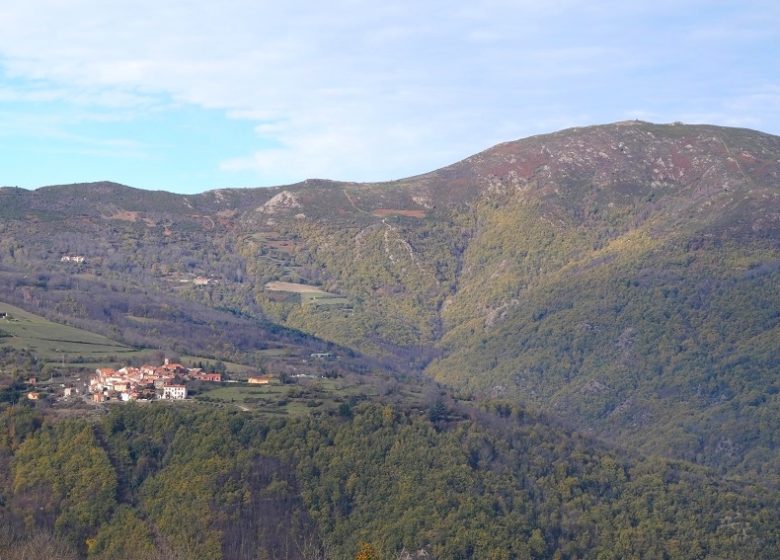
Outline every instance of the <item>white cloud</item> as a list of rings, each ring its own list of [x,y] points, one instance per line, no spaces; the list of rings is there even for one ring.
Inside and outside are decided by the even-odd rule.
[[[666,114],[637,97],[647,88],[645,72],[656,72],[673,57],[687,57],[683,46],[662,43],[643,28],[642,19],[658,11],[678,15],[681,10],[675,2],[634,3],[557,1],[415,2],[370,3],[353,0],[314,2],[143,0],[31,0],[7,3],[0,10],[0,59],[9,83],[0,88],[0,101],[61,102],[110,110],[126,115],[159,109],[172,101],[221,110],[231,118],[251,121],[262,147],[253,153],[238,153],[221,164],[224,171],[256,169],[261,182],[287,181],[313,176],[369,180],[428,170],[498,142],[561,125],[590,124],[582,119],[617,120],[639,105],[649,114]],[[745,37],[725,37],[721,18],[683,26],[697,45]],[[772,10],[762,23],[751,20],[750,41],[772,27]],[[757,118],[758,104],[745,104],[746,118]],[[722,99],[713,114],[726,110]]]

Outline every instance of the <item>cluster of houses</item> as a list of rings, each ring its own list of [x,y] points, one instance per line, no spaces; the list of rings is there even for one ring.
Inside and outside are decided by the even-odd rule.
[[[187,388],[184,382],[196,380],[212,382],[222,382],[222,374],[214,372],[205,372],[198,368],[189,368],[165,359],[164,364],[160,366],[146,365],[139,367],[126,367],[116,370],[109,368],[101,368],[96,370],[96,374],[89,380],[89,391],[95,402],[102,402],[108,400],[120,400],[124,401],[137,400],[171,399],[178,400],[187,398]]]

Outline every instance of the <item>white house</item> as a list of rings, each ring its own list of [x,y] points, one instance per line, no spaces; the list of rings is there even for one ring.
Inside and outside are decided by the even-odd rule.
[[[187,390],[185,385],[167,384],[163,386],[163,390],[162,399],[170,399],[179,400],[187,398]]]
[[[85,257],[80,255],[72,256],[67,255],[61,257],[61,262],[67,262],[84,263],[86,259]]]

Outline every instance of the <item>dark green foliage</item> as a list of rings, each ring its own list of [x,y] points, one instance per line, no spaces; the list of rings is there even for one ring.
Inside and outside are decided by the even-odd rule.
[[[429,407],[428,414],[429,420],[434,423],[446,419],[448,412],[447,408],[444,402],[441,398],[437,398],[433,404]]]
[[[740,250],[724,244],[717,256],[702,251],[683,253],[673,244],[651,251],[642,250],[598,267],[571,270],[529,285],[494,323],[475,326],[469,331],[455,329],[446,337],[447,355],[428,370],[441,380],[482,392],[518,396],[577,424],[583,422],[609,438],[650,453],[664,454],[713,466],[725,472],[757,475],[777,483],[780,454],[772,425],[778,425],[780,405],[775,388],[780,364],[774,356],[780,329],[780,277],[777,273],[749,276],[743,263],[766,261],[772,253],[758,248]]]
[[[34,354],[28,350],[24,349],[15,348],[8,346],[0,346],[0,391],[11,391],[24,388],[18,384],[32,374],[37,374],[40,368],[40,364]]]
[[[381,405],[358,405],[351,419],[335,416],[273,422],[234,413],[194,411],[164,405],[115,407],[98,425],[88,421],[47,422],[8,440],[17,442],[1,448],[10,457],[11,477],[0,488],[7,500],[8,528],[18,524],[15,543],[49,531],[90,558],[150,560],[160,558],[216,559],[293,558],[353,558],[367,542],[380,558],[394,558],[401,550],[424,550],[438,559],[625,558],[772,558],[778,545],[777,498],[751,485],[725,482],[696,466],[659,460],[627,460],[585,438],[564,431],[517,407],[502,418],[470,409],[450,412],[472,420],[436,426],[426,418]],[[22,417],[9,409],[3,414],[8,429]]]
[[[25,439],[14,452],[12,490],[15,498],[14,509],[31,525],[40,526],[63,535],[78,546],[102,524],[116,505],[117,482],[115,473],[105,451],[99,447],[92,427],[82,422],[64,422],[53,426],[46,426]]]
[[[353,413],[352,411],[352,407],[349,402],[344,402],[339,405],[338,410],[339,415],[345,418],[351,418]]]
[[[98,560],[151,560],[157,557],[161,557],[154,543],[154,537],[148,525],[138,518],[137,514],[128,505],[120,505],[110,521],[101,526],[95,537],[87,541],[88,558]]]

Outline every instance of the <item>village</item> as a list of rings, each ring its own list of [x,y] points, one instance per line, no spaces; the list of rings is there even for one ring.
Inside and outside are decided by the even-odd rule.
[[[201,367],[188,367],[164,358],[164,363],[158,366],[146,364],[139,367],[127,366],[117,369],[106,367],[96,369],[94,374],[82,383],[80,377],[75,377],[71,382],[52,385],[51,381],[40,383],[38,377],[32,374],[27,380],[26,398],[31,401],[67,402],[76,399],[99,404],[138,401],[168,400],[173,401],[186,400],[192,396],[190,389],[194,390],[194,395],[203,401],[209,401],[202,394],[219,386],[247,387],[269,385],[289,385],[316,379],[326,379],[326,375],[314,375],[307,373],[285,374],[254,374],[233,379],[217,371],[206,371]],[[311,353],[311,358],[321,360],[332,358],[332,353]],[[202,386],[205,382],[210,388]]]
[[[103,402],[113,400],[125,401],[162,399],[169,400],[182,400],[188,397],[186,381],[202,381],[219,383],[223,381],[222,373],[215,372],[205,372],[200,368],[189,368],[177,363],[173,363],[166,358],[161,366],[145,365],[138,367],[127,366],[117,370],[110,368],[99,368],[89,381],[88,390],[94,402]]]
[[[95,334],[52,322],[4,303],[0,309],[0,338],[22,345],[23,350],[17,350],[10,345],[0,347],[0,353],[4,356],[0,373],[8,378],[7,387],[0,386],[0,402],[16,402],[21,398],[43,409],[54,406],[77,408],[86,402],[95,405],[140,401],[173,401],[194,400],[214,406],[226,403],[239,408],[283,407],[317,391],[317,383],[337,391],[334,380],[341,376],[337,355],[330,351],[310,352],[307,357],[284,352],[275,353],[262,363],[254,367],[233,362],[225,363],[216,358],[171,355],[167,357],[160,351],[141,351],[127,347]],[[306,399],[306,406],[310,408],[317,399]],[[27,351],[27,347],[36,348],[38,357]],[[94,355],[84,354],[85,347],[95,351]]]

